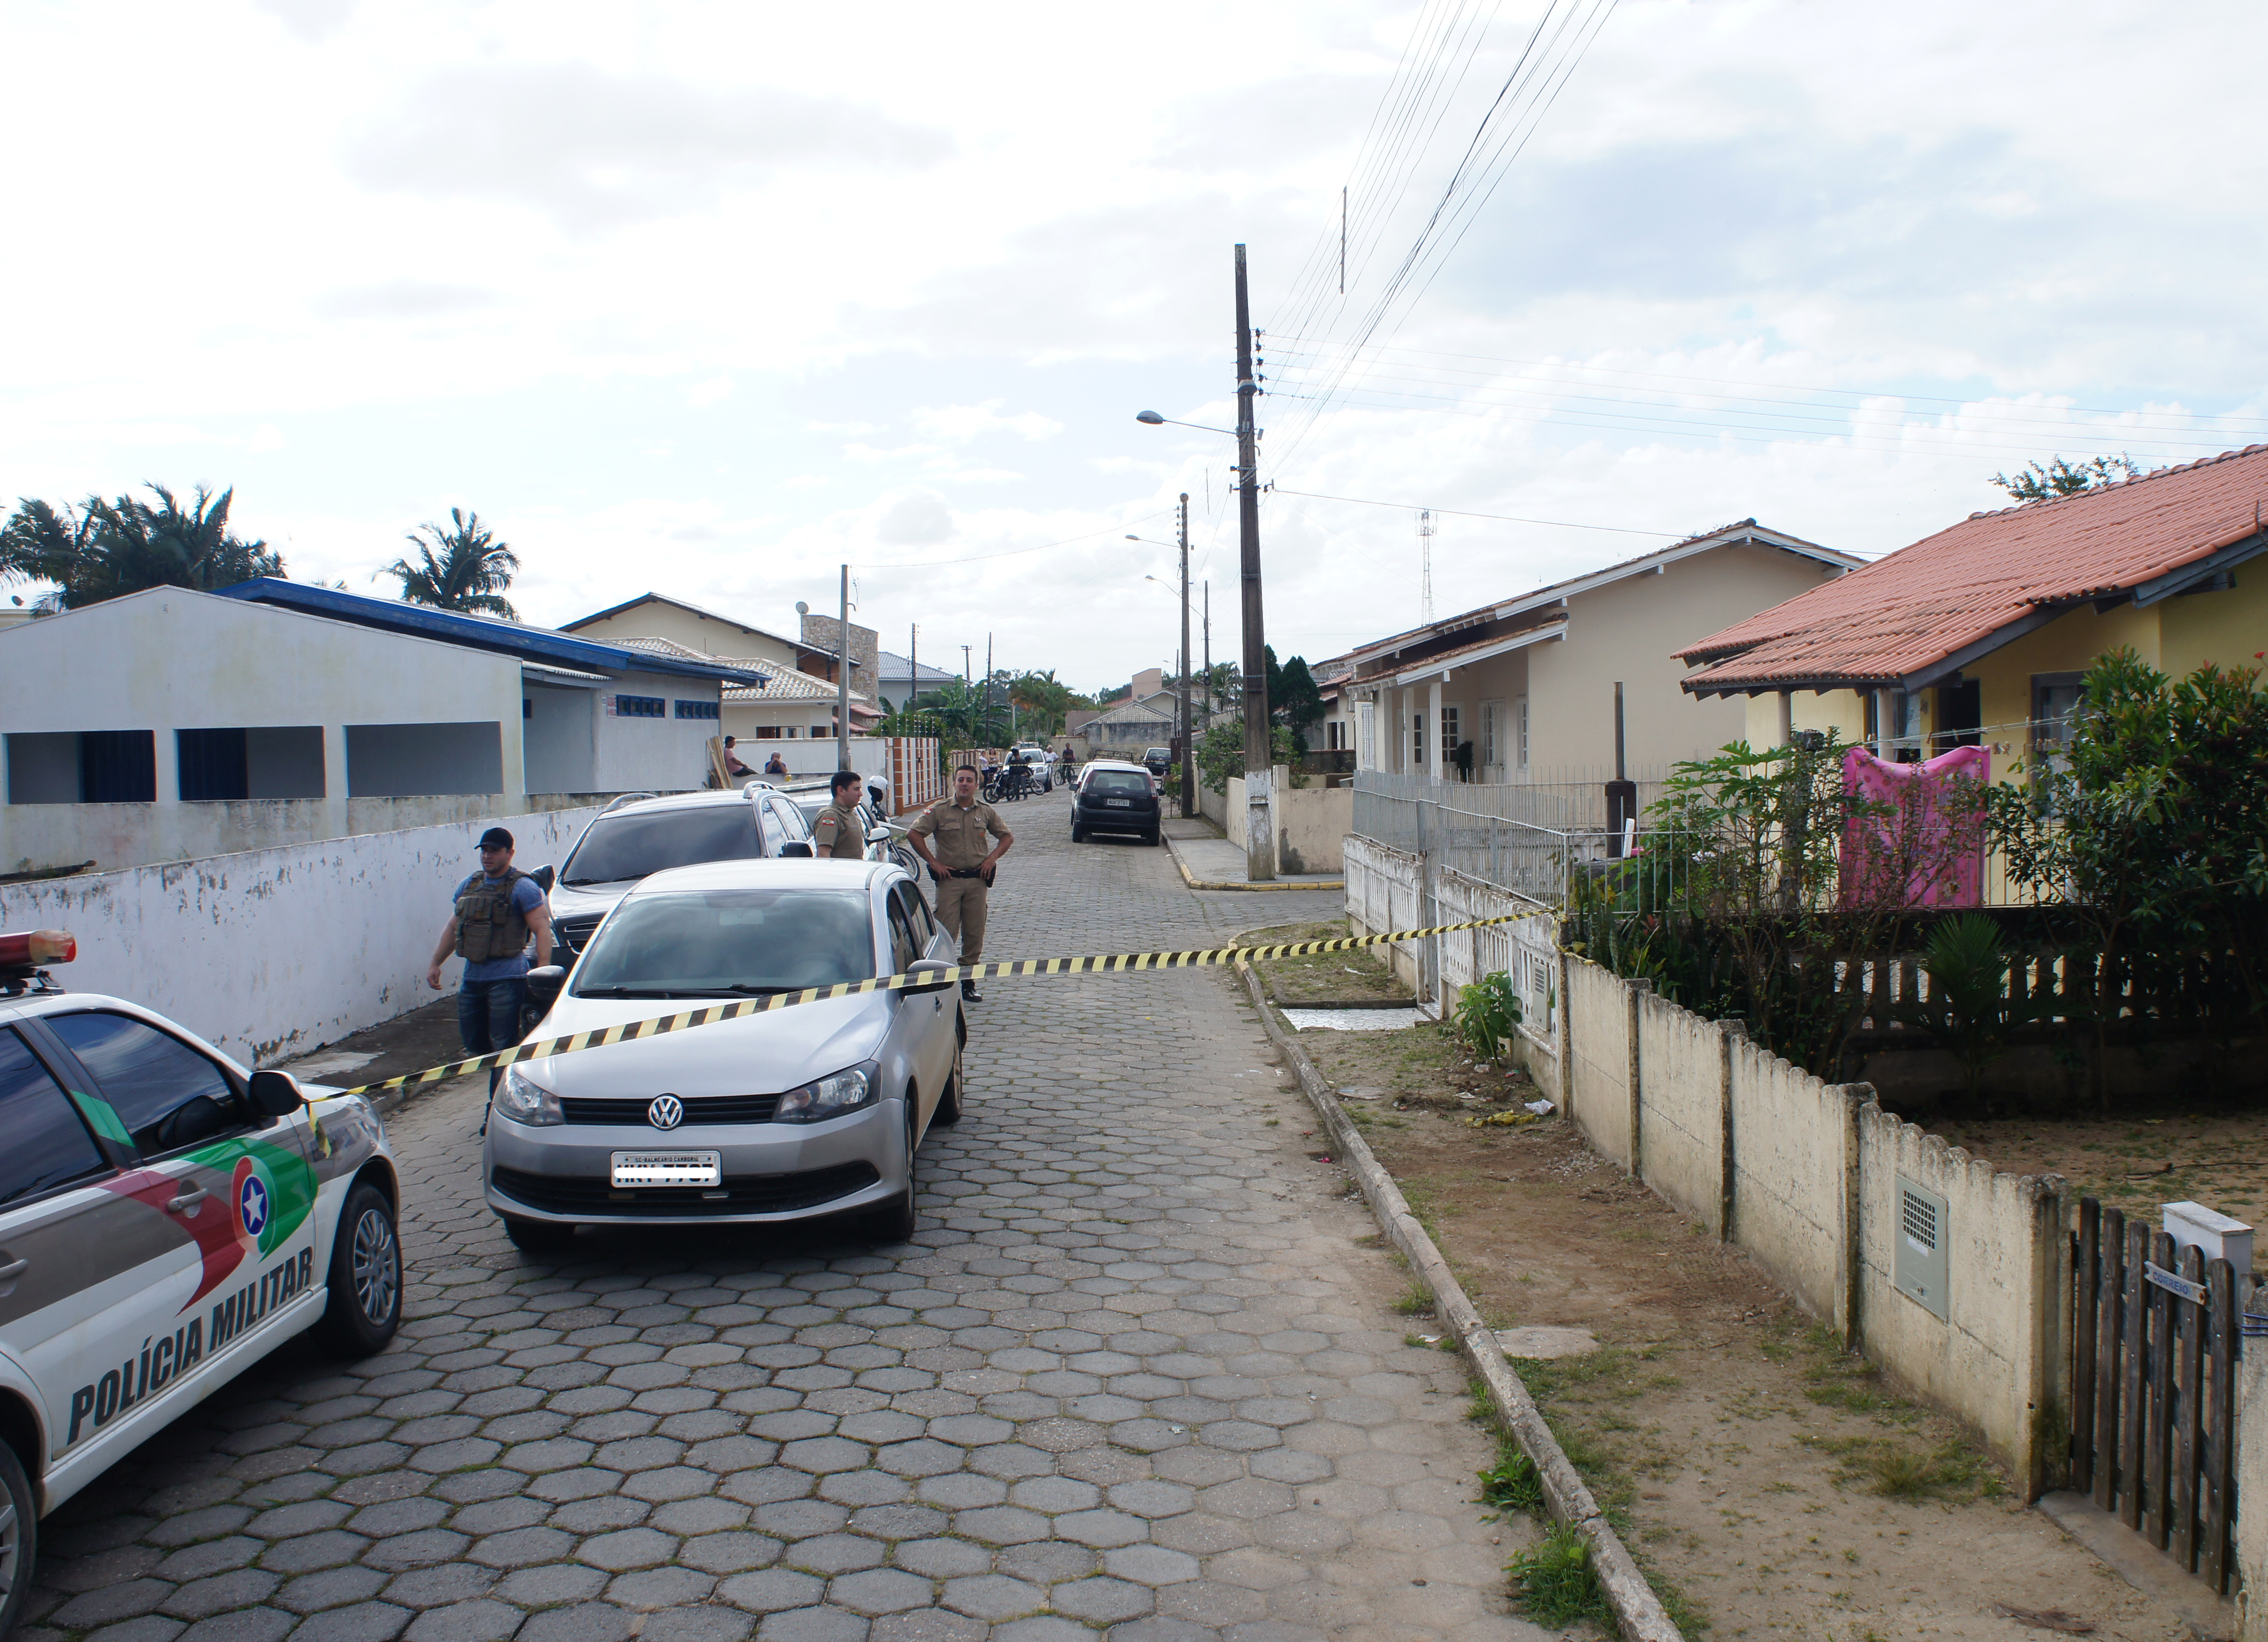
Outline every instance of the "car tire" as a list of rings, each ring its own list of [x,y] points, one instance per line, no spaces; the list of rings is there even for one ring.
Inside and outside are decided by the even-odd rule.
[[[1071,841],[1075,843],[1083,843],[1086,836],[1086,828],[1074,821],[1071,830]]]
[[[954,1061],[945,1088],[932,1116],[932,1127],[949,1126],[958,1123],[963,1114],[961,1094],[963,1078],[963,1050],[961,1043],[956,1043]]]
[[[555,1253],[566,1249],[572,1245],[576,1228],[573,1225],[529,1219],[505,1215],[503,1219],[505,1234],[515,1247],[527,1253]]]
[[[911,1241],[917,1226],[915,1201],[916,1154],[917,1145],[917,1101],[909,1098],[904,1102],[906,1112],[907,1166],[904,1184],[886,1205],[869,1212],[865,1221],[868,1236],[877,1242],[899,1243]]]
[[[1162,844],[1162,836],[1161,829],[1153,829],[1145,836],[1145,841],[1150,847],[1157,847]]]
[[[0,1525],[0,1638],[11,1635],[33,1580],[40,1535],[38,1506],[26,1469],[12,1447],[0,1441],[0,1510],[9,1513],[9,1520]]]
[[[338,1354],[357,1359],[374,1355],[392,1341],[398,1326],[401,1305],[402,1273],[399,1238],[392,1204],[377,1187],[364,1180],[350,1188],[337,1226],[328,1280],[328,1300],[318,1328],[323,1342]]]

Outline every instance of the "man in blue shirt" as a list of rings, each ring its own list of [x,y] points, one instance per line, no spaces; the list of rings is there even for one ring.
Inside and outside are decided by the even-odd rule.
[[[549,964],[553,942],[548,902],[534,879],[512,866],[515,842],[507,829],[496,826],[484,832],[478,844],[481,869],[456,887],[453,909],[433,954],[426,980],[434,990],[442,990],[441,967],[453,954],[467,960],[458,1003],[460,1036],[468,1056],[488,1053],[518,1042],[526,996],[527,944],[533,934],[538,966]]]

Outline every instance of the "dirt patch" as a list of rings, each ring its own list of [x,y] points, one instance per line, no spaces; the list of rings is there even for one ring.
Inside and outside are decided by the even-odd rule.
[[[1368,1003],[1414,1003],[1408,986],[1394,976],[1373,947],[1274,960],[1261,968],[1271,999],[1280,1006],[1307,1007]],[[1346,938],[1351,931],[1344,919],[1284,926],[1244,939],[1283,943]]]
[[[1922,1126],[2007,1171],[2026,1174],[2060,1174],[2069,1181],[2073,1200],[2088,1195],[2157,1226],[2161,1204],[2191,1200],[2253,1224],[2268,1212],[2268,1111],[2242,1109],[2231,1112],[2088,1119],[1941,1120]]]
[[[2037,1634],[1993,1606],[2079,1614],[2108,1637],[2188,1639],[2182,1616],[2146,1599],[2015,1497],[1970,1432],[1899,1396],[1810,1322],[1741,1254],[1703,1233],[1553,1117],[1513,1127],[1476,1121],[1517,1110],[1535,1092],[1523,1076],[1477,1066],[1440,1027],[1381,1032],[1301,1032],[1298,1041],[1335,1086],[1381,1092],[1346,1106],[1491,1324],[1587,1327],[1602,1344],[1594,1355],[1514,1365],[1687,1634],[1886,1642],[1919,1635],[2005,1639]],[[1420,1300],[1411,1300],[1412,1335],[1436,1331]]]

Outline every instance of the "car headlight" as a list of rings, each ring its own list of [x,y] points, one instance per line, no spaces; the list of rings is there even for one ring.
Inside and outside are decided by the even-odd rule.
[[[501,1115],[519,1123],[529,1126],[548,1126],[563,1123],[563,1114],[556,1094],[532,1080],[518,1065],[508,1068],[496,1094],[496,1107]]]
[[[866,1063],[813,1081],[783,1095],[775,1112],[775,1121],[806,1123],[822,1121],[873,1103],[879,1081],[873,1063]]]

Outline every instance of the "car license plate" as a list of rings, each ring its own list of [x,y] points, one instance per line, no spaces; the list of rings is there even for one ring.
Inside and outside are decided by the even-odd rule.
[[[720,1153],[715,1151],[684,1152],[616,1152],[612,1154],[612,1185],[616,1188],[669,1186],[715,1187],[721,1183]]]
[[[1107,799],[1105,802],[1107,806],[1116,807],[1130,807],[1131,799]]]

